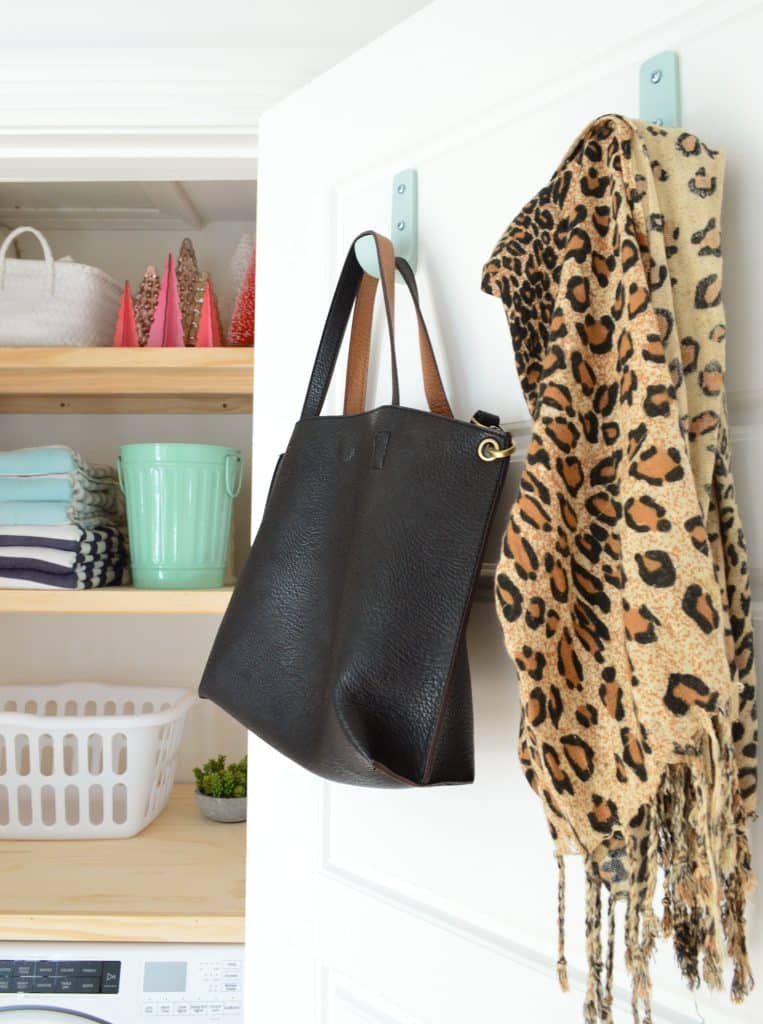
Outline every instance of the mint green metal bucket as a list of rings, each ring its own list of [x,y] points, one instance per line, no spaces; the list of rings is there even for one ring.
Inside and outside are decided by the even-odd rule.
[[[138,588],[163,589],[199,589],[223,586],[230,533],[233,500],[239,493],[242,477],[241,451],[228,447],[199,444],[165,443],[124,444],[118,459],[119,480],[126,499],[133,583]]]

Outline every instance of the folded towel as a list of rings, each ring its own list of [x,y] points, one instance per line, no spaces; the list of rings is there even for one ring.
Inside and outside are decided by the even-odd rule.
[[[40,476],[0,476],[0,501],[59,501],[70,502],[72,494],[72,482],[69,474],[57,474]]]
[[[10,501],[0,502],[0,525],[7,526],[22,527],[27,525],[46,526],[65,525],[71,523],[87,528],[110,527],[123,527],[125,519],[122,502],[115,497],[113,501],[108,498],[103,501],[74,501],[70,503],[63,501]]]
[[[0,525],[0,550],[5,547],[42,547],[64,551],[77,552],[82,538],[83,528],[74,524],[41,526],[39,525],[24,524],[20,525]]]
[[[76,570],[66,573],[47,572],[31,569],[5,570],[0,571],[0,589],[91,589],[99,587],[121,585],[128,582],[129,574],[127,567],[107,567],[84,566]]]
[[[119,487],[115,477],[107,477],[91,478],[83,472],[77,471],[73,473],[50,474],[34,476],[18,475],[0,475],[0,501],[56,501],[89,500],[104,494],[112,504],[118,502]]]
[[[0,452],[0,474],[23,475],[31,475],[55,473],[71,473],[78,467],[74,452],[70,448],[63,446],[46,446],[20,449]]]
[[[28,475],[67,474],[79,471],[94,479],[105,477],[115,478],[113,467],[104,467],[89,465],[77,452],[66,446],[59,446],[34,447],[0,452],[0,475]]]
[[[64,501],[55,502],[51,501],[8,501],[0,503],[0,524],[9,526],[32,525],[63,525],[70,522],[68,513],[69,503]]]
[[[0,573],[5,569],[31,568],[52,572],[67,572],[72,570],[76,563],[77,551],[63,551],[51,548],[39,547],[9,547],[2,546],[0,550]]]
[[[109,528],[92,530],[77,528],[80,536],[74,552],[36,546],[0,546],[0,586],[15,588],[31,585],[80,589],[126,582],[127,567],[129,562],[127,543],[121,531]]]

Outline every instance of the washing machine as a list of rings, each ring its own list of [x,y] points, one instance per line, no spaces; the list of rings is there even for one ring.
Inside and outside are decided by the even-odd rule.
[[[142,1024],[163,1019],[197,1021],[207,1024],[243,1024],[243,945],[166,944],[0,943],[0,1024],[74,1024],[78,1021],[94,1024]]]

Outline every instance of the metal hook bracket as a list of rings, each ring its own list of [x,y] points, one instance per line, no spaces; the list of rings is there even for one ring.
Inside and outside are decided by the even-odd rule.
[[[394,176],[392,184],[391,217],[391,228],[390,235],[396,255],[405,258],[415,272],[417,266],[418,248],[418,189],[417,170],[410,168],[399,172]],[[373,238],[362,238],[356,244],[355,250],[357,258],[365,273],[379,277],[379,267]]]
[[[640,68],[640,119],[664,127],[679,127],[681,120],[678,54],[674,51],[664,51],[644,61]]]

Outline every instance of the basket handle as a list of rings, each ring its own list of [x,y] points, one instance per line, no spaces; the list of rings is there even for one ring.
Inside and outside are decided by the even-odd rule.
[[[34,235],[41,245],[44,260],[48,270],[48,289],[51,296],[55,294],[55,263],[50,245],[44,235],[36,229],[29,226],[21,226],[10,232],[6,237],[0,247],[0,290],[4,289],[7,255],[11,244],[21,235],[27,233]]]
[[[225,482],[226,492],[230,498],[235,498],[239,495],[243,478],[243,466],[241,456],[237,454],[230,453],[226,455],[225,464]],[[234,459],[238,470],[237,477],[234,477],[231,472],[231,465]],[[233,482],[235,479],[235,486]]]
[[[122,461],[121,454],[118,454],[116,462],[117,474],[119,486],[122,494],[125,494],[124,484],[123,480],[122,469]]]

